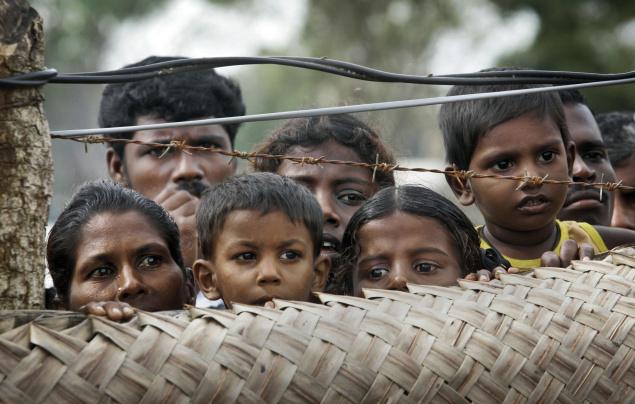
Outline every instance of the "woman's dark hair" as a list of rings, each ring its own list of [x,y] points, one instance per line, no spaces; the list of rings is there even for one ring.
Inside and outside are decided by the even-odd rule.
[[[74,271],[77,255],[77,249],[83,226],[100,213],[123,213],[131,211],[136,211],[148,218],[165,242],[175,263],[182,269],[185,277],[185,269],[180,248],[178,227],[174,221],[164,209],[153,201],[144,197],[132,190],[108,180],[101,180],[84,184],[75,194],[59,217],[50,231],[47,244],[47,262],[58,296],[64,304],[68,302],[69,290]]]
[[[382,141],[378,134],[365,123],[351,115],[343,114],[342,115],[322,116],[294,119],[287,121],[255,149],[257,153],[277,155],[287,154],[291,148],[299,146],[307,148],[321,145],[332,140],[355,151],[364,163],[373,164],[377,162],[392,165],[396,164],[395,158],[390,150]],[[256,158],[253,164],[255,170],[276,173],[283,160]],[[392,171],[377,170],[375,180],[380,187],[395,185],[394,175]]]
[[[463,276],[480,269],[481,263],[479,237],[473,225],[467,217],[458,207],[445,197],[425,187],[417,185],[404,185],[404,186],[384,188],[367,200],[362,206],[352,217],[349,222],[343,237],[342,248],[342,271],[347,273],[338,273],[339,280],[345,283],[352,290],[350,271],[354,266],[360,251],[358,233],[362,226],[371,221],[387,217],[396,212],[403,212],[427,218],[434,218],[447,229],[456,244],[457,250],[461,253],[460,262]],[[422,228],[422,233],[427,230]]]

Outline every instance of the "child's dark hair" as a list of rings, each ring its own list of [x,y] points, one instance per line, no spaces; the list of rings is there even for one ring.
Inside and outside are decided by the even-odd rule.
[[[353,149],[359,156],[362,162],[372,164],[376,162],[385,163],[392,165],[396,163],[394,156],[387,146],[383,143],[379,135],[366,124],[352,115],[335,115],[293,119],[286,122],[276,130],[262,143],[256,149],[257,153],[280,155],[287,154],[291,148],[298,146],[303,147],[309,147],[318,146],[332,140],[346,147]],[[283,160],[257,158],[253,164],[255,171],[276,172]],[[395,185],[393,171],[388,172],[377,170],[375,176],[375,180],[380,187]]]
[[[214,243],[221,231],[228,215],[237,210],[257,210],[263,215],[273,212],[283,212],[292,222],[304,224],[310,234],[314,249],[314,258],[319,255],[322,242],[322,226],[323,218],[321,209],[317,201],[310,191],[289,178],[270,173],[254,173],[229,178],[205,192],[201,200],[196,216],[200,250],[203,258],[210,259],[214,253]]]
[[[180,121],[206,117],[224,117],[245,115],[245,110],[239,85],[234,81],[218,74],[212,69],[203,69],[156,76],[152,78],[138,81],[110,84],[105,87],[101,101],[98,120],[101,127],[133,126],[139,116],[149,116],[170,121]],[[184,59],[183,57],[167,57],[151,56],[139,62],[125,66],[130,67],[144,66],[155,63]],[[224,124],[224,128],[228,133],[232,146],[239,124]],[[110,145],[122,159],[125,143],[111,143]],[[122,139],[131,139],[133,132],[122,132],[111,136]]]
[[[342,261],[346,270],[350,271],[354,266],[360,251],[358,240],[358,233],[362,226],[371,221],[387,217],[396,212],[402,212],[436,220],[446,228],[456,244],[457,250],[461,253],[460,262],[463,276],[481,269],[480,244],[479,237],[473,225],[467,217],[458,207],[445,197],[423,186],[417,185],[404,185],[404,186],[384,188],[368,199],[350,220],[343,237],[342,247],[343,251]],[[350,275],[339,274],[340,278],[347,278],[343,281],[350,283]],[[427,230],[422,228],[422,233]]]
[[[613,166],[619,166],[635,155],[635,112],[613,112],[597,115],[596,119],[606,147],[608,151],[610,161]]]
[[[447,161],[461,170],[467,170],[479,139],[488,133],[493,127],[526,114],[531,114],[539,118],[551,118],[554,123],[561,133],[565,146],[569,141],[569,134],[565,120],[562,103],[558,94],[553,92],[539,92],[528,94],[449,103],[442,106],[439,113],[439,125],[443,135]],[[452,86],[447,95],[452,96],[490,92],[536,88],[542,87],[538,85],[514,84],[509,85],[494,84],[490,85],[466,85]],[[515,68],[495,68],[482,70],[483,72],[492,71],[519,70]]]
[[[47,264],[55,286],[57,294],[61,301],[67,303],[69,295],[69,288],[71,283],[77,256],[77,248],[83,227],[96,215],[104,213],[125,213],[131,211],[137,212],[146,217],[159,233],[165,242],[174,261],[182,270],[185,276],[185,269],[179,243],[179,231],[175,222],[163,208],[152,200],[146,198],[134,191],[109,180],[100,180],[85,184],[78,190],[60,215],[50,231],[47,244]]]
[[[558,91],[558,95],[559,95],[563,105],[572,104],[581,104],[586,106],[590,109],[587,101],[583,94],[577,89],[569,89],[567,90],[562,90]]]

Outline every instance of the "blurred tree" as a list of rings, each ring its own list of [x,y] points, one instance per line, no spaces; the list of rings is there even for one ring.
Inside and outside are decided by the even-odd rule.
[[[343,60],[384,70],[414,74],[428,74],[427,61],[430,57],[430,46],[441,31],[458,23],[459,2],[439,0],[369,0],[351,1],[329,0],[311,0],[308,5],[307,17],[304,30],[295,49],[277,50],[269,49],[263,50],[262,54],[275,54],[281,52]],[[258,77],[242,77],[241,82],[256,93],[245,92],[255,99],[253,105],[263,110],[249,112],[260,112],[332,105],[361,103],[425,97],[439,95],[439,88],[388,83],[384,84],[359,81],[318,73],[309,73],[295,69],[270,68],[258,70]],[[397,150],[399,154],[412,155],[442,155],[442,145],[439,136],[426,136],[422,131],[436,131],[435,115],[437,110],[431,107],[384,112],[365,117]],[[241,132],[242,141],[249,145],[262,137],[263,131],[279,123],[246,127]]]
[[[114,27],[123,20],[141,16],[161,6],[167,0],[137,0],[133,1],[121,0],[32,0],[32,4],[42,15],[45,22],[46,42],[45,56],[47,61],[54,62],[55,69],[73,72],[94,70],[97,66],[105,41]]]
[[[635,2],[627,0],[566,0],[560,1],[538,0],[526,0],[522,2],[511,0],[489,0],[497,5],[503,14],[527,8],[536,13],[540,20],[540,29],[531,48],[506,56],[500,64],[523,66],[542,69],[584,71],[606,73],[615,73],[635,70]],[[635,109],[635,94],[631,85],[589,90],[585,92],[596,112],[601,112],[613,110]]]

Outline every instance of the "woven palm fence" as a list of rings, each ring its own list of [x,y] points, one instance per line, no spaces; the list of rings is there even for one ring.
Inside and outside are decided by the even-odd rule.
[[[104,403],[212,402],[226,403],[297,402],[347,403],[352,402],[480,402],[529,402],[598,403],[635,401],[635,249],[628,248],[613,252],[600,261],[575,262],[570,268],[536,268],[534,277],[505,275],[500,283],[461,282],[460,287],[447,288],[410,285],[410,293],[380,290],[366,290],[367,299],[321,294],[323,305],[282,301],[276,301],[277,309],[236,305],[232,312],[192,309],[170,315],[142,312],[127,325],[69,312],[4,312],[0,317],[0,400],[7,402],[81,402]]]

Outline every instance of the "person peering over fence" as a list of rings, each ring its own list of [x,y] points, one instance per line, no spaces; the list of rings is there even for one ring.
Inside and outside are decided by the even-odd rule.
[[[186,266],[191,266],[196,258],[197,239],[194,218],[202,192],[212,184],[217,183],[234,174],[236,169],[235,161],[221,154],[182,150],[169,145],[174,141],[193,146],[214,147],[228,151],[232,150],[239,124],[210,125],[119,133],[111,136],[117,139],[130,139],[165,144],[164,148],[150,147],[142,145],[110,142],[106,157],[109,173],[112,179],[154,200],[166,209],[175,219],[181,233],[181,246]],[[104,88],[99,113],[99,125],[104,128],[216,117],[240,116],[245,113],[240,87],[236,82],[218,74],[212,68],[157,76],[145,80],[111,84]],[[144,66],[150,64],[187,58],[153,56],[126,67]]]
[[[106,316],[114,320],[123,320],[134,316],[134,308],[151,311],[182,309],[184,304],[192,304],[194,295],[193,282],[184,265],[179,242],[179,232],[175,222],[160,205],[136,192],[109,181],[102,180],[86,184],[80,188],[60,215],[50,231],[47,246],[47,262],[57,293],[59,308]]]

